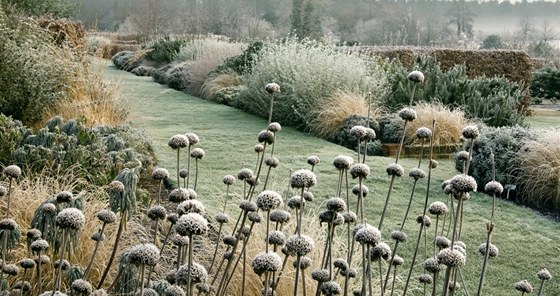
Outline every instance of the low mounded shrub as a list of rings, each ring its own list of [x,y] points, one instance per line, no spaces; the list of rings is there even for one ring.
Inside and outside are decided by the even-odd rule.
[[[239,85],[241,86],[226,87],[221,89],[217,91],[213,99],[216,102],[230,106],[231,106],[233,102],[240,93],[244,91],[246,87],[243,85]]]
[[[252,69],[253,62],[258,55],[259,55],[265,44],[261,41],[254,41],[245,49],[241,55],[230,57],[225,60],[223,64],[219,66],[216,70],[218,72],[224,72],[233,71],[238,74],[241,75],[245,73],[250,73]]]
[[[186,44],[186,40],[172,38],[168,35],[156,39],[147,46],[149,50],[145,56],[146,60],[152,61],[159,64],[167,64],[172,62],[177,56],[181,50],[182,46]]]
[[[168,87],[178,90],[182,91],[186,90],[189,84],[188,76],[189,74],[189,69],[188,64],[186,62],[182,63],[173,65],[160,77],[163,78]]]
[[[285,43],[277,45],[271,44],[264,47],[257,59],[253,62],[252,71],[244,76],[248,90],[239,95],[234,106],[262,117],[268,117],[270,97],[263,87],[269,83],[274,82],[280,85],[280,92],[275,94],[274,110],[272,120],[304,130],[308,130],[315,111],[337,90],[358,93],[372,92],[374,99],[385,95],[386,77],[376,59],[359,57],[355,55],[343,53],[330,46],[314,42],[299,42],[293,38],[288,38]]]
[[[123,51],[119,52],[112,57],[111,60],[115,66],[119,69],[124,69],[125,66],[132,57],[134,53],[135,52],[129,51]]]
[[[217,101],[216,97],[218,96],[222,89],[226,88],[230,89],[242,85],[243,82],[240,76],[239,76],[233,72],[218,74],[207,78],[202,87],[201,96],[206,99],[213,101]]]
[[[169,77],[168,72],[172,67],[171,65],[166,65],[159,68],[153,70],[151,74],[152,79],[157,83],[161,84],[166,85]]]
[[[560,70],[553,68],[543,68],[538,71],[533,73],[532,80],[530,86],[531,96],[535,98],[544,99],[548,99],[554,102],[560,99]]]
[[[399,143],[404,129],[404,121],[399,117],[397,113],[392,113],[381,116],[379,119],[379,132],[376,137],[383,143]]]
[[[131,73],[137,76],[151,76],[152,73],[155,69],[152,67],[146,66],[142,66],[142,65],[135,68],[131,71]]]
[[[359,125],[367,127],[368,126],[367,115],[356,114],[352,114],[344,119],[341,125],[338,130],[331,134],[329,138],[326,138],[330,141],[337,144],[348,148],[357,151],[358,145],[358,141],[355,137],[350,134],[350,131],[354,126]],[[376,140],[371,143],[368,143],[368,155],[381,155],[382,153],[381,145],[380,141]],[[369,123],[369,127],[373,129],[378,135],[379,131],[379,125],[376,120],[370,117]],[[363,146],[361,146],[360,151],[363,151]]]

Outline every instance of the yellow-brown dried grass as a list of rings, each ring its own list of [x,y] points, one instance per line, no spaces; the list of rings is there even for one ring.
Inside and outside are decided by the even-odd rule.
[[[405,142],[412,145],[421,144],[421,141],[416,138],[416,129],[423,127],[427,127],[431,129],[432,125],[432,120],[436,119],[436,127],[434,135],[434,145],[440,145],[444,146],[449,145],[454,145],[460,143],[460,138],[462,130],[468,122],[462,109],[458,108],[452,109],[440,103],[435,103],[419,102],[413,108],[417,114],[417,118],[413,121],[408,123],[405,135]]]
[[[315,112],[313,117],[310,121],[310,129],[312,133],[324,138],[328,138],[338,130],[343,124],[344,120],[353,114],[368,116],[368,101],[366,95],[352,92],[339,90],[325,100]],[[376,100],[372,100],[371,103],[370,117],[377,118],[382,112],[383,108],[378,105]]]
[[[242,78],[235,73],[225,73],[214,76],[212,76],[206,79],[202,87],[201,96],[206,99],[211,101],[215,100],[216,94],[222,89],[227,87],[231,87],[238,86],[243,84]]]

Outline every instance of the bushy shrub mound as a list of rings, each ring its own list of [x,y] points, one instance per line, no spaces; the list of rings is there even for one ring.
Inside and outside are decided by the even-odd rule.
[[[353,150],[357,150],[358,146],[358,139],[350,134],[350,130],[355,126],[360,125],[368,128],[367,114],[366,116],[359,114],[352,114],[344,119],[341,124],[339,128],[327,138],[330,141],[339,145],[349,148]],[[371,143],[368,143],[368,155],[381,155],[381,142],[377,140]],[[369,123],[369,127],[373,129],[378,135],[379,131],[379,125],[375,119],[370,118]],[[364,146],[360,147],[360,151],[363,151]]]
[[[376,137],[383,143],[399,143],[404,130],[404,122],[398,115],[398,113],[389,113],[391,114],[386,114],[380,117],[379,120],[380,131]]]
[[[486,124],[492,126],[511,126],[523,123],[524,115],[527,110],[519,110],[520,103],[524,100],[525,94],[518,84],[501,77],[485,78],[487,77],[468,78],[464,67],[458,65],[446,71],[442,70],[434,58],[418,57],[413,67],[423,72],[425,76],[425,82],[416,89],[416,100],[429,102],[437,101],[453,108],[458,106],[462,107],[469,118],[479,118]],[[391,92],[384,98],[384,104],[392,110],[397,110],[404,105],[408,104],[412,90],[412,86],[406,78],[409,70],[398,63],[390,63],[388,71],[388,77],[391,87]]]
[[[201,94],[202,97],[208,100],[215,101],[221,101],[224,97],[225,92],[230,91],[239,86],[243,84],[243,82],[240,76],[233,72],[226,72],[228,73],[218,74],[210,77],[206,79],[202,87]]]
[[[264,117],[268,117],[270,96],[265,90],[263,86],[271,82],[275,82],[281,86],[280,92],[275,94],[273,120],[305,130],[309,129],[309,124],[315,111],[337,90],[359,93],[366,93],[371,91],[375,98],[385,95],[386,77],[379,64],[373,59],[367,59],[338,51],[333,47],[313,42],[306,42],[300,43],[290,37],[284,44],[266,46],[252,64],[252,72],[245,75],[247,91],[242,93],[235,102],[235,106],[248,112]]]
[[[218,72],[224,72],[233,71],[240,75],[246,73],[250,73],[252,69],[253,62],[265,45],[265,43],[261,41],[254,41],[244,50],[242,54],[228,58],[224,62],[223,64],[219,66],[216,70]]]
[[[552,68],[545,68],[533,73],[532,82],[531,80],[530,88],[531,94],[533,98],[544,99],[548,99],[552,101],[557,101],[560,97],[560,70]]]
[[[147,60],[152,61],[159,64],[166,64],[171,63],[180,52],[182,47],[186,42],[186,40],[172,38],[167,35],[157,39],[147,46],[148,51],[145,57]]]

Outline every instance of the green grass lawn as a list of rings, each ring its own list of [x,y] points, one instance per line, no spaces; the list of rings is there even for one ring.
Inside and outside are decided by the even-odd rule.
[[[175,134],[193,132],[200,136],[199,146],[205,150],[206,156],[200,163],[200,172],[197,191],[200,199],[206,204],[208,213],[212,216],[217,212],[225,191],[222,179],[225,174],[236,175],[238,170],[244,167],[254,169],[256,156],[253,150],[258,132],[266,127],[266,120],[242,112],[236,109],[199,99],[154,83],[149,77],[138,77],[118,70],[112,66],[106,66],[107,79],[118,75],[122,80],[122,91],[136,113],[131,125],[144,130],[153,141],[160,166],[168,169],[175,177],[175,153],[167,145],[169,138]],[[503,200],[497,200],[497,217],[493,240],[500,250],[499,256],[491,261],[486,277],[485,295],[515,295],[513,283],[526,278],[537,288],[538,284],[535,274],[542,267],[549,268],[554,278],[546,284],[545,295],[553,295],[560,290],[560,255],[560,226],[558,222],[546,218],[534,211]],[[319,182],[312,189],[316,198],[309,207],[316,209],[324,207],[324,200],[334,195],[337,176],[337,172],[331,163],[335,156],[342,155],[357,156],[352,151],[290,128],[284,128],[278,135],[274,154],[281,160],[279,167],[273,171],[271,188],[280,192],[287,198],[294,194],[288,188],[287,183],[291,170],[310,167],[305,163],[308,156],[317,155],[322,160],[315,170]],[[470,295],[475,295],[483,258],[478,252],[478,246],[486,240],[485,224],[490,214],[491,199],[476,192],[465,204],[465,217],[463,239],[467,244],[467,263],[463,271]],[[373,171],[366,183],[370,192],[365,201],[367,222],[377,226],[389,183],[385,168],[394,159],[379,157],[368,157],[367,162]],[[383,227],[383,237],[392,246],[389,233],[400,225],[410,194],[412,178],[402,177],[396,181],[386,221]],[[406,278],[406,270],[410,264],[418,226],[413,220],[421,212],[426,190],[425,178],[417,188],[412,210],[405,228],[409,240],[399,247],[399,255],[405,259],[405,268],[401,269],[400,275]],[[441,192],[440,183],[456,174],[453,162],[449,160],[440,160],[438,168],[433,171],[432,188],[429,198],[430,202],[437,200],[446,201],[447,197]],[[403,159],[402,164],[407,171],[416,165],[417,159]],[[424,255],[422,251],[416,263],[415,275],[421,274]],[[232,190],[238,195],[243,189],[238,181]],[[414,279],[415,290],[408,295],[422,295]],[[429,237],[434,236],[430,227]],[[182,156],[182,163],[186,164],[186,160]],[[455,295],[466,295],[462,292]]]

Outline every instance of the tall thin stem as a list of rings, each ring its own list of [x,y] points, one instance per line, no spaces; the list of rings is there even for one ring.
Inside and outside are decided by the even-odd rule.
[[[193,257],[193,235],[189,233],[189,243],[187,247],[188,247],[188,256],[187,271],[188,269],[187,276],[187,294],[188,296],[192,296],[192,290],[193,290],[191,286],[191,272]]]
[[[100,240],[97,240],[96,243],[93,253],[91,256],[90,260],[86,269],[83,276],[83,279],[87,279],[88,276],[91,270],[91,268],[100,244]],[[106,225],[106,223],[103,223],[102,226],[101,230],[99,232],[99,236],[100,238],[103,237],[104,230]]]
[[[53,293],[59,290],[61,282],[62,274],[62,270],[64,255],[67,243],[68,230],[63,228],[62,239],[61,254],[58,268],[56,277],[55,286],[53,290]]]
[[[97,289],[101,288],[108,274],[109,270],[116,255],[118,248],[121,236],[126,223],[126,219],[127,213],[126,211],[122,211],[121,217],[118,230],[115,239],[112,252],[99,283],[98,282]]]

